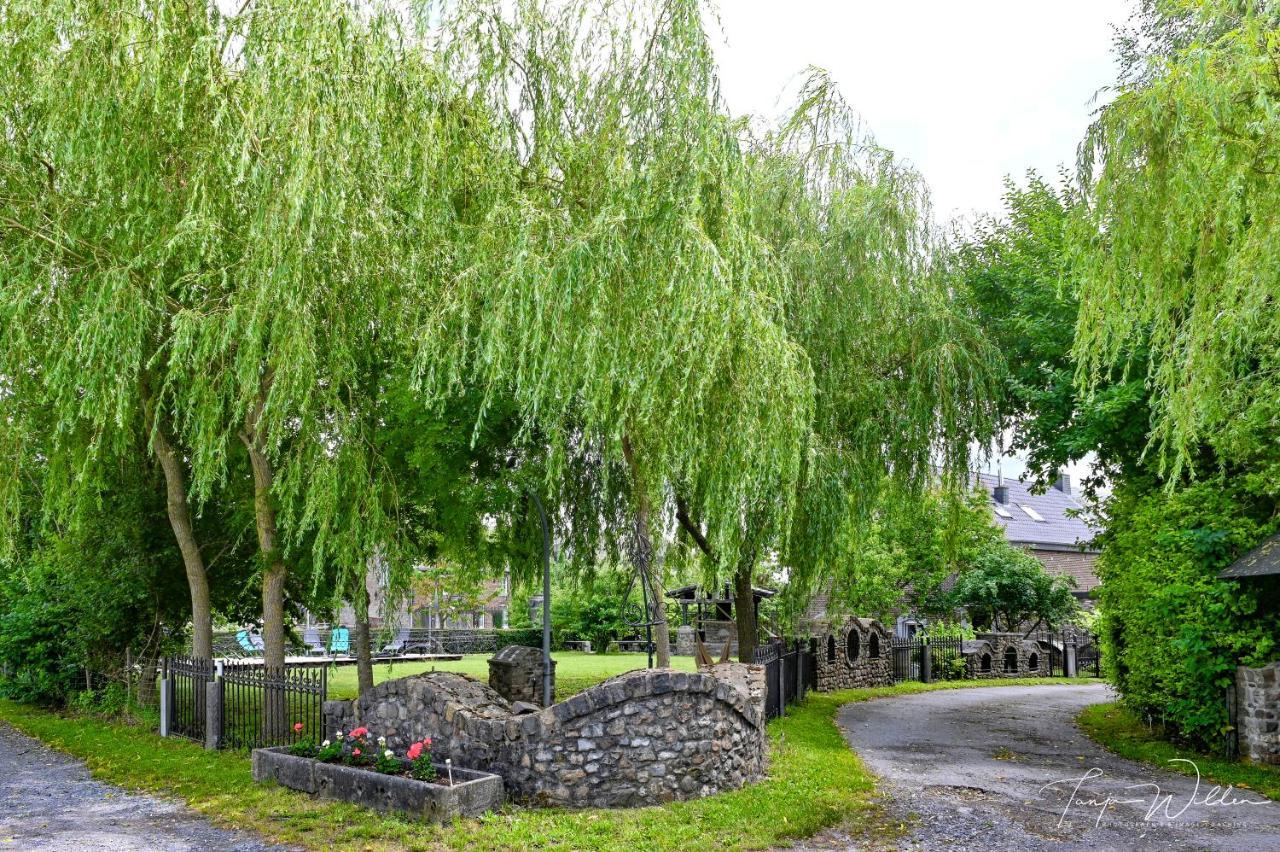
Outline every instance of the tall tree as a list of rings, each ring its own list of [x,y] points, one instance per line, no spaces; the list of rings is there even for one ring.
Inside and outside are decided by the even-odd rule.
[[[4,3],[5,38],[0,46],[0,95],[6,129],[0,151],[0,324],[6,329],[0,348],[0,373],[14,378],[14,391],[41,397],[52,414],[45,451],[75,468],[72,476],[53,480],[49,499],[66,507],[82,498],[96,499],[105,461],[134,452],[133,436],[142,432],[163,473],[170,522],[183,559],[191,599],[194,654],[208,658],[213,652],[208,578],[187,495],[185,453],[173,430],[171,398],[163,392],[163,364],[172,333],[171,319],[194,295],[185,287],[186,209],[197,189],[187,180],[186,165],[212,141],[209,126],[188,116],[206,114],[212,107],[206,94],[165,74],[185,65],[205,32],[198,15],[165,13],[165,37],[140,43],[128,39],[128,19],[144,17],[121,4]]]
[[[1280,17],[1273,3],[1227,0],[1166,0],[1144,4],[1143,27],[1161,37],[1125,41],[1124,69],[1115,99],[1103,108],[1080,150],[1079,169],[1090,212],[1078,232],[1081,305],[1075,347],[1083,385],[1097,383],[1137,343],[1147,343],[1151,357],[1146,377],[1151,390],[1151,448],[1163,479],[1170,485],[1229,458],[1246,458],[1273,433],[1280,388],[1277,356],[1280,346],[1280,180],[1280,119],[1271,105],[1280,97]],[[1212,458],[1202,454],[1204,446],[1213,445]]]

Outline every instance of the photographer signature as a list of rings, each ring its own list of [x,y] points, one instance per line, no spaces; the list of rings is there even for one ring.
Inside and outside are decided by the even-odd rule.
[[[1194,770],[1195,782],[1190,794],[1183,802],[1175,803],[1175,793],[1164,793],[1158,784],[1151,782],[1127,785],[1123,790],[1142,790],[1145,794],[1127,798],[1080,796],[1080,786],[1105,775],[1102,769],[1095,767],[1078,777],[1049,782],[1041,787],[1039,791],[1064,789],[1070,784],[1070,794],[1058,822],[1060,829],[1074,806],[1082,808],[1097,808],[1095,827],[1099,826],[1107,811],[1117,805],[1132,805],[1145,806],[1144,822],[1154,819],[1176,820],[1192,806],[1225,807],[1269,804],[1269,799],[1256,800],[1239,797],[1234,785],[1223,787],[1217,784],[1202,794],[1200,771],[1195,761],[1175,757],[1169,761],[1187,764]]]

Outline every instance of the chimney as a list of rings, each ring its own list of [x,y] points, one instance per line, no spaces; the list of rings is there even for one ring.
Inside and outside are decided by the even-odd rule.
[[[1059,471],[1057,479],[1053,487],[1065,494],[1071,495],[1071,482],[1070,477],[1066,472]]]
[[[993,490],[993,497],[995,501],[1000,504],[1004,504],[1008,502],[1008,487],[1002,484],[998,484]]]

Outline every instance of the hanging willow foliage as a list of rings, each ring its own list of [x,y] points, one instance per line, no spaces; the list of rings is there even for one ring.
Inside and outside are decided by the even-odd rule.
[[[540,458],[564,539],[581,562],[619,548],[622,522],[664,542],[679,498],[705,527],[720,566],[783,553],[803,579],[834,571],[884,474],[916,484],[939,462],[951,477],[966,467],[969,440],[990,425],[989,350],[953,308],[921,181],[868,139],[822,74],[811,75],[792,116],[759,134],[723,106],[702,5],[697,0],[426,3],[252,0],[225,13],[203,0],[0,0],[4,152],[0,167],[4,199],[3,374],[39,382],[86,464],[136,415],[147,386],[182,440],[195,500],[215,499],[243,442],[253,463],[265,575],[282,587],[286,559],[304,549],[316,565],[340,565],[342,589],[352,590],[375,553],[404,575],[395,479],[374,449],[387,376],[411,363],[426,407],[464,389],[524,423],[512,463]]]
[[[1075,237],[1081,281],[1080,311],[1075,350],[1084,386],[1097,381],[1132,351],[1149,341],[1152,420],[1150,446],[1171,486],[1194,472],[1203,444],[1215,443],[1221,457],[1241,459],[1250,451],[1239,445],[1271,440],[1276,428],[1280,369],[1280,133],[1280,13],[1273,3],[1219,1],[1147,3],[1145,30],[1164,37],[1130,42],[1118,96],[1102,110],[1080,150],[1080,179],[1090,201],[1091,219]]]

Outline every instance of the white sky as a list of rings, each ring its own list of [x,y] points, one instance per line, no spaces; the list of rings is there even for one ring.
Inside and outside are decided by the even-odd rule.
[[[930,186],[938,221],[1000,211],[1004,176],[1021,179],[1029,167],[1055,178],[1060,165],[1074,163],[1077,146],[1091,119],[1095,96],[1117,76],[1112,54],[1112,25],[1125,25],[1133,9],[1127,0],[992,0],[895,2],[891,0],[721,0],[722,37],[717,39],[723,90],[732,112],[774,117],[780,112],[779,95],[809,65],[825,67],[881,144],[918,168]],[[1004,474],[1017,477],[1026,467],[1015,457],[1000,461]],[[1077,483],[1089,466],[1083,462],[1070,470]],[[995,459],[984,468],[995,473]]]
[[[779,92],[810,64],[826,68],[881,143],[919,168],[932,188],[939,220],[978,211],[997,212],[1005,174],[1020,176],[1030,167],[1052,176],[1060,164],[1073,162],[1077,145],[1089,122],[1094,94],[1115,80],[1110,24],[1125,24],[1132,10],[1126,0],[918,0],[720,0],[722,38],[717,38],[724,94],[733,112],[776,116]]]

